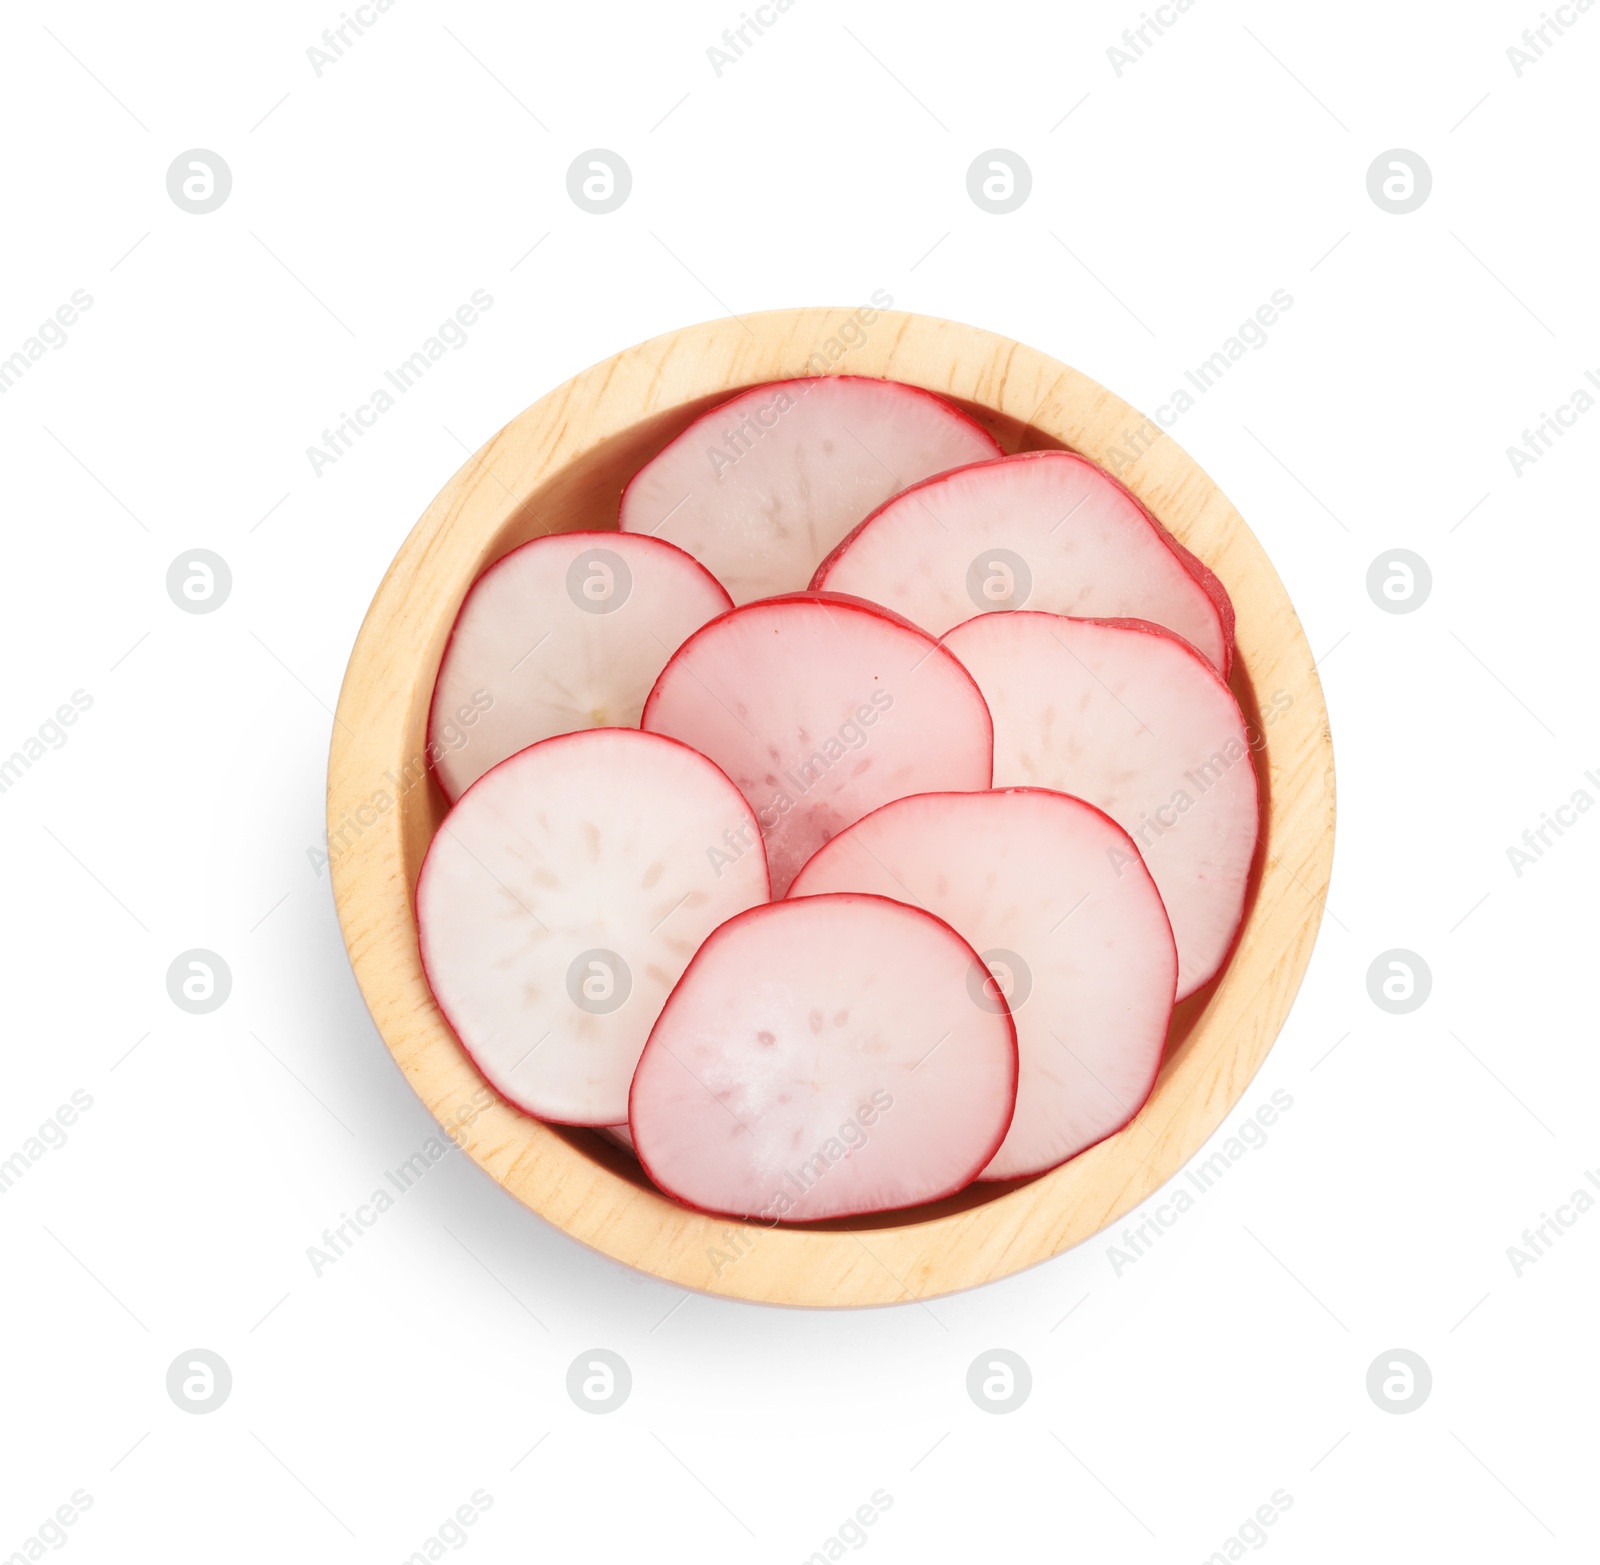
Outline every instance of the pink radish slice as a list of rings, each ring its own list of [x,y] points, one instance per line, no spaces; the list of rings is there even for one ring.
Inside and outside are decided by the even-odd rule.
[[[999,454],[999,445],[978,424],[935,395],[897,382],[850,376],[828,376],[771,383],[750,388],[698,418],[634,476],[622,495],[619,524],[624,532],[646,534],[674,542],[705,564],[739,603],[805,588],[820,560],[871,510],[903,487],[945,469]]]
[[[980,1177],[1002,1179],[1040,1174],[1123,1127],[1139,1109],[1154,1084],[1173,1008],[1178,963],[1171,929],[1159,894],[1128,835],[1100,810],[1066,794],[1031,788],[981,793],[920,794],[887,804],[831,840],[801,871],[787,892],[790,899],[831,892],[872,892],[916,905],[948,922],[980,954],[968,980],[969,1003],[994,1010],[1009,1004],[1017,1030],[1020,1068],[1016,1113],[1005,1140]]]
[[[704,937],[728,917],[769,897],[767,873],[753,818],[734,786],[708,759],[668,739],[624,728],[554,737],[520,751],[473,784],[442,823],[425,856],[416,892],[420,950],[427,979],[439,1006],[485,1077],[514,1104],[540,1118],[577,1125],[612,1126],[625,1117],[632,1069],[663,1003]],[[732,864],[714,866],[709,851],[731,832],[754,839],[754,849]]]
[[[631,1153],[634,1149],[630,1128],[625,1122],[617,1125],[601,1127],[599,1134]]]
[[[996,730],[995,785],[1047,787],[1075,795],[1105,811],[1134,839],[1167,908],[1179,956],[1178,999],[1184,998],[1216,974],[1231,950],[1242,916],[1246,887],[1259,829],[1258,792],[1246,719],[1214,668],[1180,638],[1148,622],[1068,619],[1035,611],[978,616],[948,633],[943,642],[973,673],[991,706]]]
[[[642,1054],[630,1096],[630,1123],[640,1163],[662,1189],[689,1205],[717,1213],[801,1222],[900,1208],[941,1198],[962,1188],[989,1162],[1010,1124],[1016,1094],[1017,1052],[1010,1012],[972,1004],[966,984],[977,953],[943,921],[902,903],[871,895],[826,895],[762,906],[731,919],[707,939],[669,998]]]
[[[708,572],[688,555],[661,540],[612,532],[575,532],[541,537],[516,549],[489,567],[471,587],[458,614],[435,685],[429,723],[429,755],[442,788],[451,801],[499,761],[534,742],[562,733],[607,726],[636,727],[648,690],[671,654],[693,630],[732,605],[728,595]]]
[[[817,569],[812,587],[856,595],[891,607],[937,637],[977,613],[1024,608],[1083,617],[1138,617],[1165,626],[1188,640],[1225,676],[1231,656],[1234,617],[1230,600],[1215,575],[1162,528],[1127,490],[1095,465],[1069,452],[1045,451],[1018,454],[940,474],[893,497],[858,526]]]
[[[991,776],[992,725],[982,698],[966,670],[925,633],[876,606],[835,595],[800,594],[753,603],[720,616],[689,638],[666,666],[646,702],[641,727],[681,740],[710,757],[732,778],[752,806],[764,836],[774,895],[780,897],[799,867],[829,838],[884,802],[917,791],[987,789]],[[729,838],[719,861],[732,864],[753,845]]]

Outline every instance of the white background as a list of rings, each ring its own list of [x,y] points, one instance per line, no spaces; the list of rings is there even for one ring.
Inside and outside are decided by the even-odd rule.
[[[0,1200],[0,1553],[19,1548],[75,1489],[93,1496],[61,1547],[81,1560],[405,1560],[478,1488],[494,1497],[463,1549],[472,1559],[806,1560],[878,1488],[894,1498],[862,1546],[872,1559],[1205,1560],[1277,1489],[1294,1498],[1261,1547],[1282,1560],[1592,1558],[1599,1210],[1517,1277],[1506,1251],[1600,1166],[1592,1011],[1594,814],[1517,877],[1505,851],[1600,768],[1592,648],[1599,409],[1517,477],[1505,449],[1599,368],[1592,162],[1599,8],[1517,77],[1506,55],[1537,6],[1293,7],[1200,0],[1119,78],[1106,57],[1138,3],[990,8],[799,0],[720,78],[706,57],[739,4],[545,8],[400,0],[319,78],[308,60],[334,4],[71,7],[20,3],[3,19],[4,356],[80,287],[94,306],[0,401],[6,554],[1,753],[19,746],[77,689],[94,705],[0,800],[7,983],[0,1159],[80,1089],[94,1105]],[[1295,1012],[1232,1123],[1282,1088],[1294,1107],[1145,1258],[1115,1274],[1107,1235],[1018,1278],[926,1306],[802,1314],[685,1295],[577,1247],[454,1154],[320,1278],[305,1252],[433,1129],[367,1020],[310,847],[319,842],[330,711],[359,620],[398,543],[468,449],[577,370],[647,336],[728,311],[861,302],[879,288],[904,307],[1026,340],[1151,411],[1277,288],[1295,300],[1276,327],[1173,431],[1247,517],[1283,576],[1322,665],[1339,766],[1339,845],[1328,915]],[[494,297],[468,342],[320,478],[305,451],[479,287]],[[166,967],[191,946],[223,953],[235,985],[220,1011],[190,1017],[167,999]],[[587,1416],[565,1394],[567,1365],[598,1345],[632,1365],[633,1395],[614,1415]],[[172,559],[203,546],[230,562],[233,595],[211,616],[180,614],[163,585]],[[565,193],[568,163],[592,146],[621,153],[635,186],[614,215],[582,213]],[[965,1393],[967,1365],[994,1346],[1027,1359],[1033,1394],[1009,1416],[982,1413]],[[1426,1005],[1394,1017],[1368,999],[1367,966],[1392,946],[1420,952],[1434,975]],[[1368,564],[1398,546],[1430,562],[1433,594],[1414,614],[1384,614],[1365,591]],[[234,1390],[214,1414],[180,1412],[164,1390],[168,1364],[194,1346],[226,1359]],[[212,215],[181,212],[165,191],[168,164],[195,146],[222,154],[234,189]],[[1387,148],[1413,149],[1433,170],[1432,197],[1406,217],[1376,207],[1365,171]],[[968,199],[967,166],[996,146],[1031,165],[1029,202],[1000,218]],[[1368,1364],[1400,1346],[1432,1367],[1432,1396],[1403,1417],[1368,1398]]]

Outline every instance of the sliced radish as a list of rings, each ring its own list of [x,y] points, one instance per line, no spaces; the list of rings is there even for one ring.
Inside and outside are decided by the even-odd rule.
[[[1231,656],[1234,610],[1217,577],[1161,527],[1125,488],[1089,461],[1072,453],[1040,450],[983,462],[938,475],[890,499],[856,528],[820,565],[810,585],[883,603],[938,636],[977,613],[1024,608],[1075,616],[1142,618],[1173,629],[1226,674]]]
[[[624,728],[558,736],[522,750],[477,780],[443,821],[426,854],[416,892],[420,952],[428,982],[444,1014],[485,1077],[514,1104],[541,1118],[577,1125],[612,1126],[625,1117],[631,1072],[663,1003],[704,937],[728,917],[769,897],[766,868],[754,820],[738,791],[716,765],[679,743]],[[711,855],[731,835],[754,845],[735,862],[717,865]]]
[[[872,813],[829,842],[802,870],[788,890],[789,899],[834,892],[871,892],[916,905],[948,922],[980,954],[968,981],[969,1003],[995,1011],[1009,1005],[1017,1028],[1020,1074],[1015,1116],[1005,1140],[981,1177],[997,1179],[1037,1175],[1122,1128],[1136,1114],[1154,1084],[1172,1012],[1178,967],[1175,945],[1160,895],[1127,834],[1099,809],[1062,793],[1030,788],[982,793],[931,793],[900,799]]]
[[[717,1213],[801,1222],[889,1210],[939,1199],[964,1187],[989,1162],[1010,1124],[1016,1094],[1017,1052],[1010,1012],[972,1004],[967,983],[977,954],[948,924],[914,907],[872,895],[827,895],[761,906],[730,920],[707,939],[671,995],[640,1059],[630,1098],[630,1123],[639,1160],[658,1186],[689,1205]]]
[[[919,629],[874,605],[835,595],[798,594],[733,609],[693,634],[667,664],[646,703],[640,726],[683,741],[711,758],[734,780],[756,813],[765,840],[774,896],[781,896],[798,868],[829,838],[883,803],[916,791],[981,789],[990,786],[992,726],[976,684],[957,660]],[[730,840],[723,855],[730,866],[754,845]]]
[[[709,567],[738,603],[805,588],[819,562],[860,519],[898,490],[947,468],[999,454],[999,445],[978,424],[932,393],[891,381],[849,376],[826,376],[756,385],[699,417],[636,474],[623,493],[618,524],[626,532],[651,535],[676,543]]]
[[[996,729],[995,780],[998,786],[1039,786],[1074,794],[1105,811],[1133,837],[1166,904],[1179,956],[1179,1000],[1212,978],[1228,956],[1239,927],[1259,826],[1258,790],[1246,720],[1217,671],[1176,635],[1147,622],[1070,619],[1038,612],[982,615],[950,631],[943,642],[972,672],[990,704]]]
[[[613,532],[574,532],[541,537],[504,555],[477,579],[461,606],[436,679],[429,721],[429,755],[442,788],[452,801],[494,765],[529,744],[562,733],[609,726],[636,727],[645,697],[667,659],[693,630],[732,605],[727,593],[703,567],[682,551],[657,539]]]

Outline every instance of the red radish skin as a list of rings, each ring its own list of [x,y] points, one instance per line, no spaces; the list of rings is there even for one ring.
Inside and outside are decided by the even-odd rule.
[[[866,515],[898,490],[947,468],[998,455],[1001,448],[975,421],[932,393],[896,382],[851,376],[826,376],[757,385],[703,414],[636,473],[623,492],[618,519],[622,531],[667,539],[699,559],[724,584],[736,604],[804,589],[823,557]]]
[[[626,1118],[629,1083],[641,1050],[666,998],[706,935],[730,916],[769,898],[767,871],[753,817],[734,785],[711,761],[675,741],[623,728],[553,737],[520,751],[473,784],[442,823],[424,859],[415,894],[420,952],[433,997],[482,1073],[512,1104],[542,1119],[576,1125],[608,1127]],[[717,873],[707,851],[730,831],[757,835],[754,850]]]
[[[1009,1127],[1016,1097],[1017,1049],[1010,1012],[971,1004],[966,984],[977,953],[950,926],[926,912],[880,896],[844,894],[769,904],[731,918],[704,943],[668,1000],[639,1061],[630,1096],[629,1121],[639,1162],[659,1187],[686,1205],[710,1212],[766,1221],[811,1222],[906,1207],[940,1199],[966,1186],[989,1163]]]
[[[732,604],[716,579],[689,555],[661,540],[607,531],[554,534],[534,540],[503,556],[478,577],[463,602],[443,656],[430,710],[428,754],[443,791],[452,802],[491,767],[526,746],[557,734],[608,726],[637,727],[644,700],[665,662],[690,633]]]
[[[794,594],[736,608],[694,633],[666,666],[646,702],[641,727],[691,744],[727,772],[753,808],[766,844],[774,896],[781,896],[799,867],[832,836],[888,800],[920,791],[986,789],[991,783],[992,723],[976,684],[958,661],[918,628],[875,605],[833,594]],[[717,856],[720,867],[735,862],[748,845],[729,840]]]
[[[1216,576],[1173,538],[1119,482],[1082,457],[1063,451],[1036,451],[980,462],[932,477],[890,499],[849,534],[818,567],[810,586],[879,601],[938,637],[976,613],[1023,608],[1082,617],[1138,617],[1168,627],[1192,643],[1226,677],[1232,654],[1234,609]]]
[[[788,898],[848,891],[880,894],[919,906],[948,922],[981,956],[968,982],[969,1003],[994,1008],[1008,1003],[1016,1026],[1020,1059],[1017,1109],[1008,1136],[980,1178],[1009,1179],[1043,1173],[1123,1127],[1139,1110],[1154,1085],[1172,1013],[1179,964],[1171,928],[1158,891],[1130,838],[1110,817],[1080,799],[1040,788],[925,794],[888,803],[833,839],[810,860],[789,888]]]
[[[978,616],[946,634],[942,643],[964,663],[985,693],[995,721],[995,785],[1048,787],[1076,795],[1104,810],[1134,839],[1166,906],[1178,949],[1180,1001],[1215,976],[1230,955],[1240,924],[1260,823],[1259,795],[1248,726],[1231,692],[1208,661],[1177,635],[1145,621],[1074,619],[1030,611]]]

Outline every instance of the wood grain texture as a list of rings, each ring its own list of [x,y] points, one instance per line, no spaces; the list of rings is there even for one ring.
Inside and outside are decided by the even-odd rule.
[[[1325,705],[1303,630],[1273,567],[1228,499],[1160,428],[1085,376],[1025,346],[965,325],[889,311],[863,325],[856,311],[811,308],[714,321],[651,340],[587,370],[515,418],[462,467],[423,514],[385,576],[360,631],[341,691],[330,757],[328,808],[332,883],[352,967],[380,1032],[421,1099],[478,1163],[534,1212],[593,1248],[681,1286],[742,1299],[803,1306],[865,1306],[932,1297],[1008,1275],[1059,1253],[1116,1222],[1179,1171],[1241,1097],[1279,1032],[1308,962],[1331,872],[1335,773]],[[615,526],[622,483],[698,413],[744,386],[814,372],[826,361],[833,372],[895,378],[949,396],[992,429],[1006,450],[1068,447],[1115,471],[1158,518],[1221,576],[1238,610],[1235,694],[1264,739],[1256,755],[1266,813],[1245,922],[1234,958],[1220,978],[1179,1007],[1156,1090],[1130,1126],[1052,1173],[1014,1185],[984,1185],[932,1207],[807,1229],[743,1224],[686,1211],[650,1188],[628,1156],[593,1133],[542,1126],[488,1090],[431,998],[419,961],[412,897],[423,854],[447,807],[423,760],[428,702],[447,634],[468,586],[498,556],[540,533]]]

